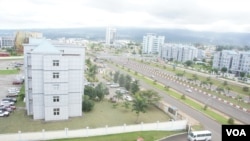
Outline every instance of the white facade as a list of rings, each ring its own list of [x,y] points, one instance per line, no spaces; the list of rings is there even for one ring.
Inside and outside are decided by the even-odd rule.
[[[218,52],[214,54],[213,63],[213,68],[216,68],[220,70],[221,68],[225,67],[233,73],[237,73],[242,72],[249,73],[250,71],[250,52],[239,52],[227,50],[223,50],[223,51]]]
[[[78,46],[54,44],[44,39],[30,39],[28,44],[24,44],[24,54],[25,76],[25,95],[27,114],[29,115],[33,115],[33,119],[44,119],[45,121],[58,120],[64,120],[70,118],[68,117],[82,116],[82,100],[84,85],[83,79],[84,69],[85,48]]]
[[[237,56],[237,52],[229,50],[224,50],[220,52],[216,52],[213,57],[213,68],[218,68],[216,69],[220,70],[224,67],[228,69],[226,70],[230,70],[231,66],[232,66],[233,58]],[[236,63],[235,65],[237,65]]]
[[[160,54],[160,57],[165,60],[169,60],[173,61],[184,62],[190,60],[194,60],[192,59],[197,58],[198,54],[198,49],[193,46],[188,45],[178,44],[166,43],[168,44],[163,44]]]
[[[161,46],[164,44],[165,38],[164,36],[156,36],[156,35],[152,33],[149,33],[145,36],[143,36],[142,51],[142,53],[148,54],[152,54],[159,53],[160,51]]]
[[[0,48],[9,48],[14,46],[14,37],[0,37]]]
[[[114,28],[108,27],[106,30],[106,45],[111,46],[109,45],[114,45],[116,40],[116,29]]]

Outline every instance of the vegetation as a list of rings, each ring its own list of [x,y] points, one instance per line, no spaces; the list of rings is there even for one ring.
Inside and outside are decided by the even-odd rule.
[[[49,140],[52,141],[83,141],[81,140],[88,141],[136,141],[138,137],[142,137],[145,141],[153,141],[169,136],[176,134],[186,132],[184,131],[172,131],[168,132],[164,131],[144,131],[140,132],[124,133],[121,134],[109,135],[108,135],[92,137],[79,138],[61,139]]]
[[[219,114],[211,109],[204,110],[204,104],[200,103],[189,98],[186,98],[186,95],[185,97],[185,101],[182,101],[186,104],[197,110],[214,119],[218,122],[222,124],[227,124],[228,122],[226,117],[220,114]],[[139,75],[133,75],[137,78],[144,81],[149,84],[150,84],[154,87],[159,89],[160,90],[169,92],[167,94],[177,99],[180,99],[180,96],[181,94],[171,89],[167,91],[168,90],[166,90],[164,85],[152,85],[152,79],[147,78],[142,76],[143,75],[137,74]],[[128,73],[133,74],[132,72],[128,72]]]
[[[230,117],[228,120],[228,124],[234,124],[234,119]]]
[[[84,95],[82,105],[82,111],[84,112],[88,112],[92,110],[94,106],[94,101],[90,99],[88,95]]]
[[[137,121],[138,123],[138,120],[140,113],[144,113],[146,112],[148,107],[151,105],[158,103],[161,98],[158,93],[152,90],[147,90],[143,91],[140,91],[135,94],[132,106],[132,111],[135,111],[137,115],[136,123]]]
[[[18,69],[14,69],[10,70],[9,69],[5,70],[0,70],[0,75],[7,75],[14,74],[18,74],[20,70]]]

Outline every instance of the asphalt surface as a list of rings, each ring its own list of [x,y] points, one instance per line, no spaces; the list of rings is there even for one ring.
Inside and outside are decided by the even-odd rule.
[[[157,92],[163,97],[164,101],[169,104],[174,106],[178,109],[182,111],[187,113],[187,114],[195,119],[201,123],[204,127],[205,128],[213,133],[213,141],[220,141],[221,139],[221,125],[215,121],[211,119],[199,112],[179,101],[166,94],[165,93],[165,92],[159,90],[141,81],[140,80],[140,84],[141,86],[146,88],[155,90]],[[118,69],[117,68],[111,65],[107,65],[114,70]],[[180,140],[186,140],[187,137],[183,138]]]
[[[154,75],[154,79],[158,81],[156,82],[164,83],[162,84],[167,85],[174,89],[191,97],[201,102],[201,103],[205,103],[209,106],[214,108],[223,113],[224,113],[230,117],[233,117],[241,122],[245,124],[250,124],[250,113],[248,113],[228,104],[224,103],[224,102],[213,99],[210,97],[206,95],[205,95],[198,91],[194,91],[191,93],[187,92],[186,89],[187,89],[185,86],[181,85],[176,82],[170,80],[158,75]],[[137,72],[149,77],[151,76],[153,72],[152,70],[153,70],[157,69],[147,65],[141,64],[137,62],[131,61],[133,60],[127,61],[123,59],[115,59],[117,60],[113,60],[113,61],[133,70],[137,71]],[[162,71],[158,69],[158,72],[160,71]]]
[[[20,88],[20,86],[18,85],[12,85],[13,80],[14,80],[20,77],[20,74],[11,74],[9,75],[0,75],[0,99],[5,98],[8,93],[8,89],[12,87]],[[0,59],[0,70],[13,69],[14,69],[14,63],[17,62],[22,62],[22,60],[4,60]]]
[[[223,113],[240,121],[244,124],[250,124],[250,114],[244,111],[238,109],[234,107],[220,101],[214,99],[198,92],[194,92],[190,93],[186,91],[186,87],[183,86],[172,81],[166,80],[167,79],[160,77],[162,76],[155,75],[154,78],[158,82],[162,83],[169,86],[174,89],[191,97],[203,103],[205,103],[210,107],[222,112]],[[173,105],[182,111],[187,111],[187,113],[197,120],[208,130],[212,131],[213,135],[213,140],[216,141],[220,141],[221,139],[221,124],[220,124],[197,111],[193,109],[186,106],[186,105],[179,102],[165,94],[163,94],[165,100],[172,105]],[[127,61],[129,60],[126,58],[120,58],[112,56],[110,59],[115,62],[127,68],[137,71],[137,72],[149,77],[152,75],[152,70],[157,69],[150,66],[146,66],[151,68],[151,70],[140,66],[142,64],[135,62],[130,63],[132,60]],[[145,87],[150,88],[150,86],[142,82],[139,83]],[[156,89],[154,89],[160,93],[163,93]]]

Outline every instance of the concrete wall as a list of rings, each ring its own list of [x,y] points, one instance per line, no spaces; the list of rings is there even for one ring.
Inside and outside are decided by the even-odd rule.
[[[180,120],[178,121],[163,122],[149,123],[146,124],[144,123],[133,125],[126,125],[126,124],[119,126],[109,127],[107,124],[104,128],[99,128],[91,129],[88,127],[82,129],[74,130],[70,130],[67,128],[63,129],[65,130],[53,131],[47,131],[43,130],[40,132],[26,133],[22,133],[20,130],[18,133],[14,134],[0,134],[0,140],[16,141],[37,140],[47,140],[65,138],[86,137],[92,136],[105,135],[123,133],[141,131],[175,131],[186,130],[187,124],[187,120]]]

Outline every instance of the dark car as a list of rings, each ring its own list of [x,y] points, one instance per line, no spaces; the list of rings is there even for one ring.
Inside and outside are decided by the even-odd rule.
[[[20,80],[19,80],[15,80],[11,83],[14,85],[20,85],[24,82]]]

